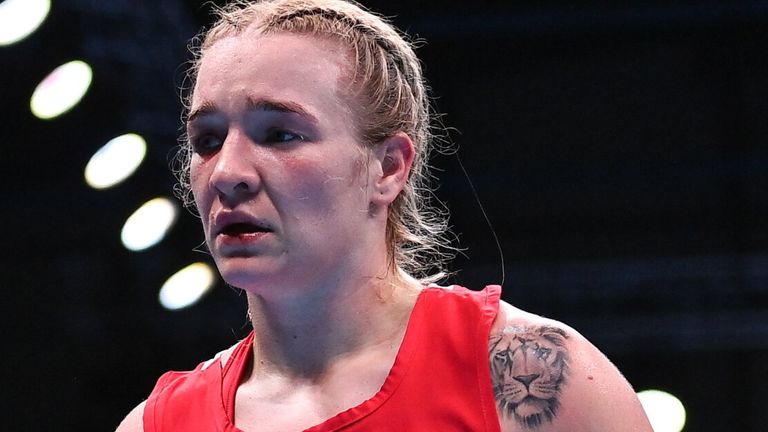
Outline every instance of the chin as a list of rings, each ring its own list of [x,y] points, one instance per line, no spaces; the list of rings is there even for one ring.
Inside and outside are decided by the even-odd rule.
[[[252,258],[224,258],[222,259],[217,259],[216,263],[222,278],[228,285],[241,289],[249,291],[258,290],[258,287],[270,286],[276,272],[272,269],[266,269],[263,263],[254,263]]]

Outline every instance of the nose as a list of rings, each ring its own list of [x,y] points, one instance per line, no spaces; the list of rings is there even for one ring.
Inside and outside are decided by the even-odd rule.
[[[520,382],[527,388],[528,388],[533,381],[541,375],[539,374],[531,374],[527,375],[519,375],[512,377],[516,380]]]
[[[261,182],[252,154],[254,147],[247,137],[235,131],[231,131],[217,154],[210,180],[211,186],[215,189],[221,199],[232,205],[249,197],[258,192]]]

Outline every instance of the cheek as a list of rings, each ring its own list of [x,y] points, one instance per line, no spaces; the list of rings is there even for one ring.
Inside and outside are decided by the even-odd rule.
[[[189,173],[189,178],[190,186],[193,196],[195,200],[196,204],[200,202],[199,199],[203,196],[204,187],[207,182],[204,178],[202,167],[198,157],[194,156],[190,164]]]
[[[289,192],[296,212],[295,216],[305,219],[309,217],[322,218],[333,208],[334,185],[337,180],[315,164],[296,161],[287,164],[286,171],[288,177],[287,181],[291,186]]]
[[[203,173],[199,161],[193,160],[190,166],[189,179],[190,187],[195,206],[204,223],[206,222],[208,217],[208,212],[210,205],[209,200],[206,193],[208,184],[206,176]]]
[[[355,161],[339,158],[338,163],[334,164],[333,162],[320,166],[315,163],[297,160],[291,162],[290,172],[293,173],[297,194],[304,199],[299,203],[312,206],[317,211],[325,213],[334,213],[338,217],[342,217],[352,212],[362,211],[367,214],[368,207],[365,190],[366,178],[362,175],[359,164]]]
[[[317,206],[324,206],[333,196],[333,191],[338,189],[338,183],[343,181],[340,174],[334,171],[328,166],[310,158],[289,157],[281,160],[281,164],[284,184],[291,185],[287,191],[292,197],[297,199],[296,204],[300,206],[306,205]]]

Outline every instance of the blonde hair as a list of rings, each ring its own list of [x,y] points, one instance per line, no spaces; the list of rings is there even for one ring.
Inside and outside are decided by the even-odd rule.
[[[438,202],[438,209],[432,203],[435,199],[431,186],[428,159],[435,142],[431,122],[435,116],[431,109],[420,62],[414,51],[414,46],[385,19],[351,1],[337,0],[274,0],[250,1],[239,0],[216,10],[216,22],[192,42],[191,49],[195,57],[188,73],[189,89],[193,89],[199,66],[208,48],[221,39],[239,35],[247,29],[263,34],[282,32],[334,38],[349,47],[354,65],[350,88],[354,90],[355,111],[359,114],[357,128],[364,146],[368,148],[399,132],[408,133],[414,144],[416,153],[408,182],[389,208],[386,235],[391,264],[424,282],[439,281],[446,273],[445,267],[455,249],[451,245],[447,223],[447,210]],[[177,172],[182,198],[187,205],[192,204],[189,180],[190,145],[183,141],[177,160],[181,164]],[[192,92],[184,100],[187,109]]]

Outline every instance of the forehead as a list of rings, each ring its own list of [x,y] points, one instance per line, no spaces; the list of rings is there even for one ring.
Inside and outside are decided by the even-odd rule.
[[[248,100],[258,99],[285,100],[302,105],[308,110],[319,114],[338,111],[349,112],[349,107],[346,101],[346,92],[349,74],[349,57],[341,43],[335,40],[316,36],[286,33],[259,35],[252,32],[245,32],[237,36],[223,38],[206,49],[202,54],[191,102],[191,110],[212,104],[222,110],[241,108]]]

